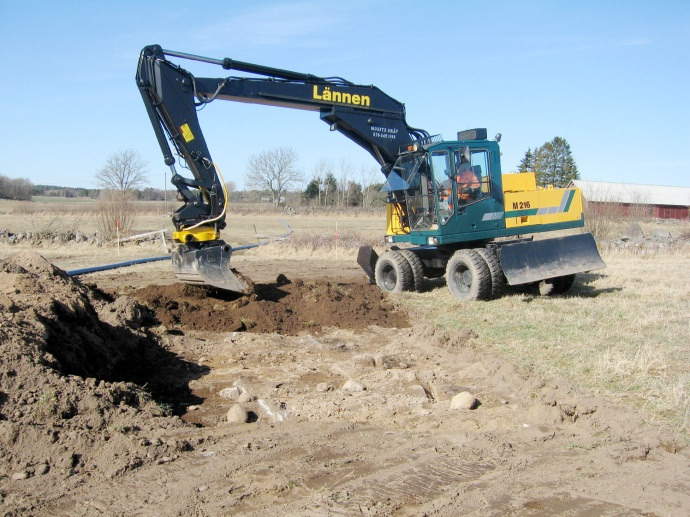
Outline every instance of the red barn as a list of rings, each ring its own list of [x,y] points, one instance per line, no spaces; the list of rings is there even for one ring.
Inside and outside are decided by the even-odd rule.
[[[574,180],[567,186],[580,188],[583,198],[587,203],[606,204],[616,208],[623,215],[628,216],[632,215],[643,216],[665,219],[688,219],[690,204],[690,187],[680,187],[604,182]]]

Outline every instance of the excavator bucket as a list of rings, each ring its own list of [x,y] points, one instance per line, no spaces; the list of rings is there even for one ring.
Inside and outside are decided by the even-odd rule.
[[[223,290],[246,294],[251,290],[250,282],[244,279],[237,271],[230,268],[230,260],[232,252],[231,246],[224,244],[197,248],[181,245],[172,256],[172,262],[173,270],[177,278],[186,283],[212,286]]]
[[[364,271],[370,279],[371,284],[375,284],[375,267],[378,259],[378,255],[371,246],[360,246],[358,252],[357,263]]]
[[[510,285],[519,285],[599,269],[606,267],[598,252],[593,236],[589,233],[584,233],[563,237],[532,241],[525,241],[504,245],[498,248],[499,259],[505,275]]]

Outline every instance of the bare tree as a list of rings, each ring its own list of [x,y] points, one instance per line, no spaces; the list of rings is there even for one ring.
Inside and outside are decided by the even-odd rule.
[[[236,191],[237,189],[237,185],[235,181],[231,180],[225,182],[226,189],[228,194],[229,195]]]
[[[100,193],[97,203],[96,225],[101,236],[104,240],[109,241],[115,239],[118,235],[123,236],[129,234],[133,226],[135,218],[135,191],[129,190],[102,189]]]
[[[95,177],[101,189],[98,202],[97,226],[104,239],[113,239],[118,233],[127,234],[131,229],[134,222],[133,209],[136,196],[132,190],[148,182],[145,176],[147,172],[148,163],[134,150],[128,149],[109,156],[105,165]]]
[[[373,198],[376,192],[374,186],[380,179],[381,172],[374,166],[361,164],[360,171],[362,191],[362,205],[365,207],[371,206]]]
[[[318,188],[318,197],[319,204],[327,205],[329,201],[333,196],[335,187],[335,183],[333,173],[334,168],[331,160],[321,159],[314,168],[313,176],[313,180],[316,184]],[[329,197],[329,190],[330,191],[330,199]]]
[[[339,175],[338,182],[338,190],[339,206],[346,206],[350,204],[350,190],[349,186],[353,175],[354,168],[353,164],[343,157],[340,161],[338,171]]]
[[[128,149],[110,155],[107,160],[105,165],[96,176],[96,180],[101,188],[119,191],[125,191],[134,189],[146,183],[147,183],[146,176],[148,164],[140,155],[137,151]]]
[[[290,186],[303,180],[302,172],[297,168],[297,154],[290,148],[276,148],[250,157],[245,178],[246,185],[250,188],[269,192],[272,198],[273,204],[277,205]]]

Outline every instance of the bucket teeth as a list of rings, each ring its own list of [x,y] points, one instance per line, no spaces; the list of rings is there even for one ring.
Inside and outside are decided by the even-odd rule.
[[[250,284],[238,273],[230,267],[230,260],[232,252],[232,247],[222,241],[201,247],[192,247],[188,245],[181,245],[173,255],[172,260],[173,271],[177,278],[186,283],[212,286],[223,290],[246,294],[250,291]]]

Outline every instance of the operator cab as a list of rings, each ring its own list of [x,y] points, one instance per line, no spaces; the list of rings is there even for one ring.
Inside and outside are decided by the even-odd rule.
[[[396,232],[394,224],[389,224],[389,230],[398,235],[410,234],[410,242],[431,242],[425,238],[430,235],[448,235],[475,231],[480,227],[483,216],[479,211],[485,212],[494,209],[493,203],[481,203],[492,198],[492,174],[500,174],[498,143],[487,141],[485,128],[459,132],[457,141],[442,141],[440,137],[432,137],[431,141],[415,142],[399,155],[383,189],[390,192],[390,202],[395,209],[390,214],[401,218]],[[408,240],[402,237],[393,240]]]

